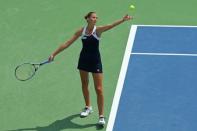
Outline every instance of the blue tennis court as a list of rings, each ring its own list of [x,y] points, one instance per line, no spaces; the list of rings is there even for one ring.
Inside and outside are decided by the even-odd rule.
[[[196,131],[197,127],[197,106],[196,102],[197,98],[197,27],[191,26],[153,26],[133,25],[131,29],[119,78],[115,94],[108,124],[107,131],[128,131],[126,130],[135,131]]]

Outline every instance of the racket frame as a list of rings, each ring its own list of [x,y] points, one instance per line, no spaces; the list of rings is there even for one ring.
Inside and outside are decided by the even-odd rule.
[[[50,63],[51,62],[47,60],[45,61],[44,61],[40,63],[32,63],[28,62],[18,65],[15,69],[15,76],[17,79],[18,80],[22,81],[26,81],[32,78],[33,77],[40,66]],[[31,76],[26,79],[21,79],[17,77],[17,69],[22,66],[24,65],[27,64],[32,65],[33,69],[34,67],[34,72]]]

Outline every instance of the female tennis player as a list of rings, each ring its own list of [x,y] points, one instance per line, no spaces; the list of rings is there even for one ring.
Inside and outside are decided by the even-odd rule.
[[[95,12],[89,12],[85,17],[86,22],[87,20],[87,26],[83,27],[76,31],[76,32],[68,41],[61,45],[58,49],[53,52],[49,58],[49,61],[52,61],[55,57],[55,56],[68,47],[76,40],[81,36],[81,38],[83,46],[80,55],[78,63],[78,67],[81,79],[82,86],[82,90],[85,101],[85,107],[83,111],[81,112],[80,116],[82,117],[86,117],[93,112],[90,101],[89,90],[88,91],[89,76],[89,72],[91,72],[93,77],[96,92],[97,96],[97,100],[99,115],[99,120],[98,124],[100,125],[104,125],[105,124],[104,113],[104,106],[103,85],[103,74],[101,58],[99,50],[99,45],[101,34],[106,31],[111,29],[120,24],[133,18],[129,15],[125,15],[122,19],[116,21],[111,24],[102,26],[96,26],[97,18],[97,16]]]

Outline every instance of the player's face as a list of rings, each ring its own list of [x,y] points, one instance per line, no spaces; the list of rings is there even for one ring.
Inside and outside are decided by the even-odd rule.
[[[97,17],[96,13],[95,13],[91,14],[91,16],[89,17],[89,21],[88,22],[92,24],[96,24],[97,20],[98,17]]]

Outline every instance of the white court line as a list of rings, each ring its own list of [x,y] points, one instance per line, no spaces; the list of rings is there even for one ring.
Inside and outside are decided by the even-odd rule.
[[[126,49],[123,60],[120,73],[119,76],[118,82],[116,88],[115,94],[113,100],[112,106],[109,118],[108,123],[106,130],[107,131],[112,131],[113,129],[114,124],[118,108],[120,98],[124,82],[127,69],[129,61],[131,55],[130,54],[132,51],[132,49],[134,41],[137,28],[137,25],[132,25],[130,31],[129,37],[127,43]]]
[[[195,56],[196,58],[197,54],[186,54],[172,53],[133,53],[135,52],[131,53],[131,54],[136,55],[149,55],[162,56]]]
[[[108,123],[106,130],[107,131],[113,131],[114,124],[118,108],[119,103],[122,90],[125,78],[128,65],[131,55],[169,55],[174,56],[172,55],[181,56],[197,56],[197,54],[184,54],[166,53],[132,53],[132,49],[134,42],[137,29],[138,26],[155,27],[186,27],[190,28],[193,27],[197,27],[197,26],[178,25],[177,25],[132,25],[130,31],[129,37],[128,39],[126,48],[122,64],[121,69],[119,76],[118,82],[116,87],[115,94],[113,100],[113,101],[109,118]]]
[[[178,27],[183,28],[181,27],[192,28],[197,28],[197,26],[191,25],[136,25],[139,26],[152,27],[173,27],[171,28],[176,27]]]

